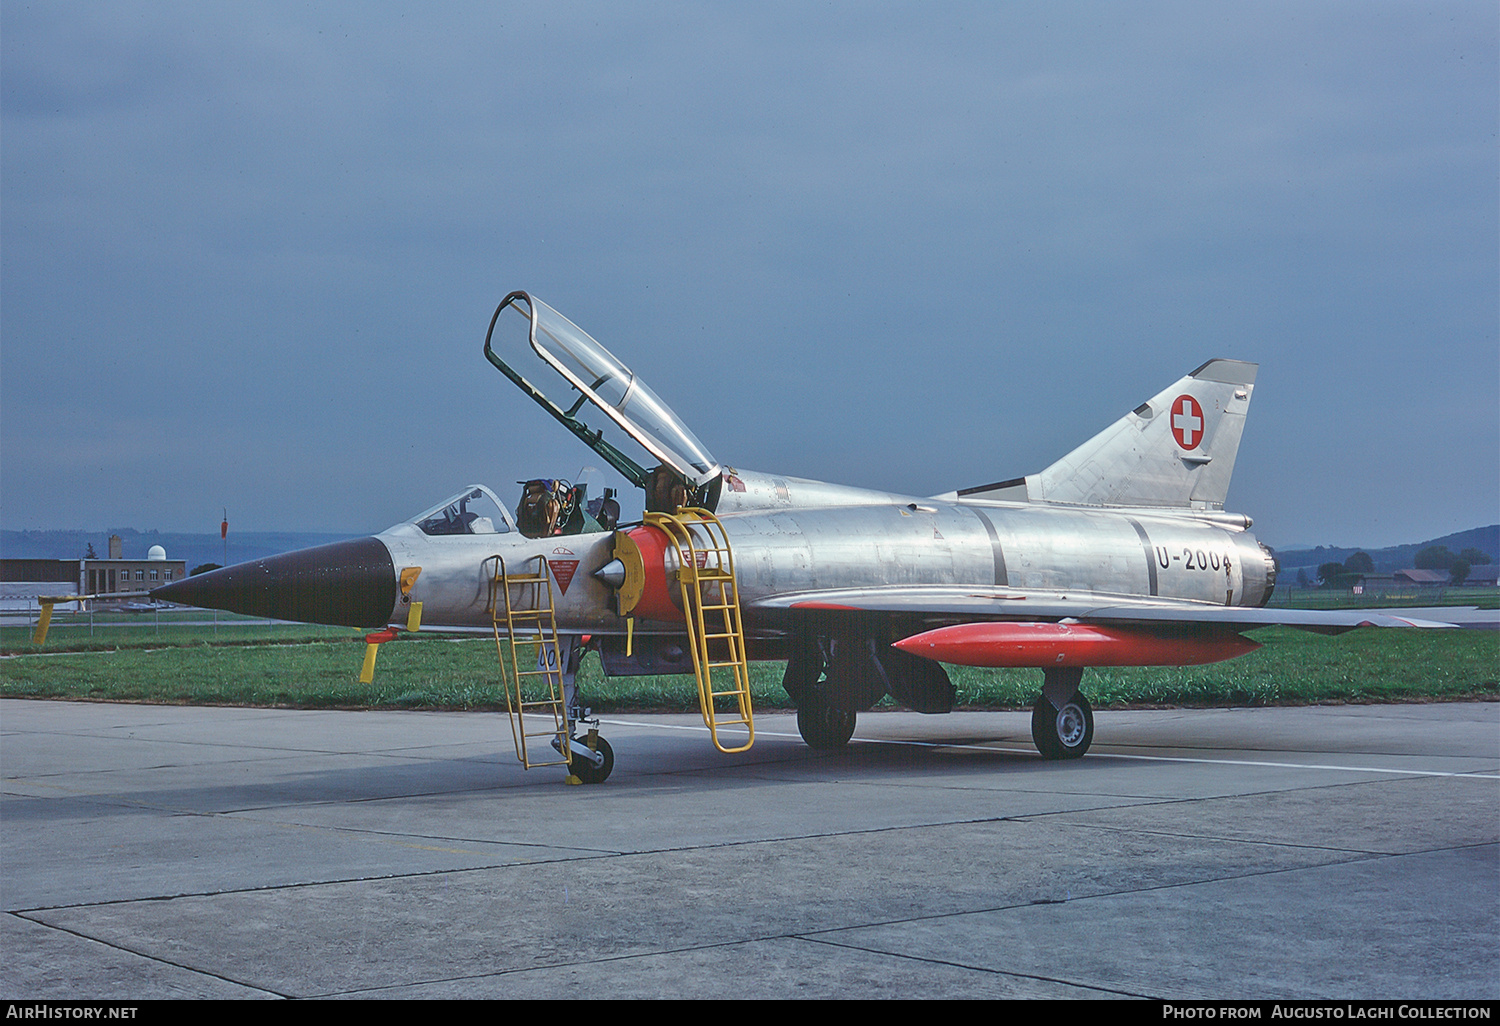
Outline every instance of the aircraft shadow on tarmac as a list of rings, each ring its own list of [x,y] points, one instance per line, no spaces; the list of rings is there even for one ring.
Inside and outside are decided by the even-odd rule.
[[[791,738],[766,737],[754,751],[726,761],[712,752],[660,742],[644,745],[628,771],[616,775],[602,791],[564,787],[560,768],[554,778],[526,773],[497,750],[490,754],[426,760],[392,759],[388,765],[318,768],[253,782],[194,786],[139,787],[57,797],[10,796],[5,800],[5,818],[12,827],[61,820],[167,814],[184,815],[220,815],[299,806],[487,794],[497,802],[524,796],[610,796],[665,785],[679,788],[690,777],[694,788],[717,791],[767,787],[767,772],[785,773],[796,783],[835,777],[848,784],[852,776],[867,775],[872,782],[891,774],[927,771],[943,774],[1030,770],[1054,772],[1071,768],[1044,761],[1031,752],[996,749],[988,745],[1021,746],[1027,742],[1005,730],[933,741],[890,738],[871,740],[854,739],[845,749],[818,752]],[[129,771],[134,778],[153,771]]]

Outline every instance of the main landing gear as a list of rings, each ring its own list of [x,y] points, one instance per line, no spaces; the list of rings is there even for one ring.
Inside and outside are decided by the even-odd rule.
[[[1094,732],[1094,721],[1090,703],[1078,689],[1082,676],[1082,668],[1056,668],[1044,670],[1044,687],[1034,706],[1031,726],[1034,743],[1043,758],[1051,760],[1081,758],[1090,747]]]
[[[833,750],[843,747],[850,741],[856,726],[856,712],[834,708],[825,702],[813,700],[797,707],[798,730],[807,745],[816,750]]]
[[[952,708],[955,690],[939,664],[890,650],[875,636],[847,635],[818,636],[810,632],[793,636],[783,686],[796,705],[798,729],[807,746],[828,752],[847,745],[855,730],[857,710],[867,709],[888,692],[908,707],[924,713],[945,712]],[[1038,752],[1047,760],[1078,759],[1089,750],[1095,733],[1092,706],[1079,689],[1083,673],[1081,666],[1044,668],[1043,689],[1033,708],[1031,731]]]
[[[834,669],[831,649],[835,649],[835,644],[811,635],[801,635],[795,638],[782,685],[796,705],[798,729],[805,743],[814,750],[827,751],[836,750],[848,744],[855,730],[857,713],[847,705],[859,704],[859,696],[851,696],[848,685],[841,688],[837,682],[838,674]],[[875,700],[876,696],[863,703],[866,707]],[[836,695],[844,701],[835,701]]]

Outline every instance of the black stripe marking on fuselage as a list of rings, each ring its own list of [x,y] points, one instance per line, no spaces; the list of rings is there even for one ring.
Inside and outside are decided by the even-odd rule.
[[[1126,517],[1127,522],[1132,526],[1140,539],[1142,544],[1148,570],[1149,580],[1149,594],[1153,597],[1158,596],[1158,577],[1155,556],[1149,537],[1140,523],[1132,518]]]
[[[1008,586],[1008,574],[1002,547],[996,529],[987,515],[980,509],[973,507],[966,507],[977,516],[987,531],[992,547],[994,563],[994,582],[996,586]]]

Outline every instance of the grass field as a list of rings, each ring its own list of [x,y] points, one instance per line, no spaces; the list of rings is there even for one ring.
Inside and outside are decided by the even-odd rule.
[[[1366,594],[1354,595],[1345,589],[1301,588],[1279,588],[1274,592],[1268,605],[1275,608],[1338,609],[1438,606],[1473,606],[1483,609],[1500,609],[1500,590],[1486,585],[1431,588],[1411,588],[1392,591],[1371,591]]]
[[[245,622],[237,626],[143,625],[135,629],[103,627],[96,621],[91,637],[85,624],[55,628],[44,650],[32,645],[26,627],[0,627],[0,650],[14,657],[0,660],[0,695],[90,700],[338,708],[503,709],[504,698],[493,639],[415,635],[382,647],[373,685],[357,681],[363,654],[362,634],[344,629]],[[1341,701],[1404,701],[1500,698],[1500,632],[1481,630],[1361,630],[1331,637],[1272,627],[1252,634],[1266,646],[1244,658],[1205,667],[1094,669],[1085,672],[1084,689],[1095,705],[1257,705]],[[691,676],[605,678],[596,655],[588,654],[578,677],[587,701],[598,711],[694,710],[698,699]],[[1030,706],[1040,686],[1040,671],[948,667],[962,707],[1009,708]],[[752,691],[758,708],[791,706],[781,685],[782,663],[752,664]]]

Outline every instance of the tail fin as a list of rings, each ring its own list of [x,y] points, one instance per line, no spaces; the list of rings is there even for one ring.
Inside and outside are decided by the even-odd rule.
[[[1023,499],[1028,501],[1111,506],[1153,506],[1222,510],[1227,493],[1257,371],[1257,364],[1217,358],[1204,364],[1041,472],[1020,479],[959,492],[965,498]]]

